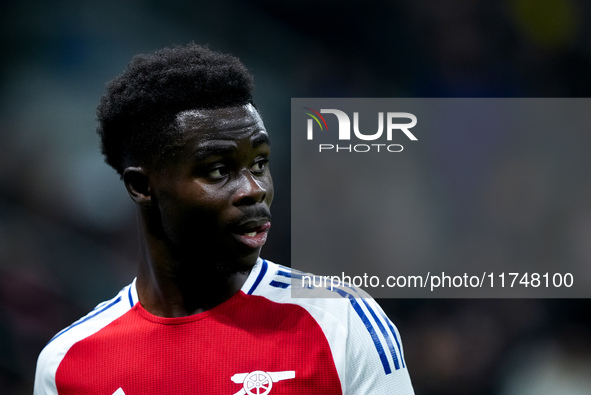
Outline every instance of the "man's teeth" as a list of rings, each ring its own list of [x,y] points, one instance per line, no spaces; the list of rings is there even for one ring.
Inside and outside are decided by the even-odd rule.
[[[257,232],[248,232],[250,233],[245,233],[246,236],[252,237],[256,236]]]

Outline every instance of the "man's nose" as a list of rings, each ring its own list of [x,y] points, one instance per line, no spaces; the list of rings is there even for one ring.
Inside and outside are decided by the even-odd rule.
[[[238,181],[238,186],[234,198],[234,205],[244,205],[255,204],[264,201],[267,194],[267,190],[264,185],[263,181],[258,179],[248,170],[243,170],[240,174]]]

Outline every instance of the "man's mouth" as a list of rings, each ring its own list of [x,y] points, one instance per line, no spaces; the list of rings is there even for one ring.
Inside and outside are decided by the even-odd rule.
[[[256,236],[257,233],[268,231],[271,225],[269,221],[267,221],[256,227],[255,228],[248,232],[243,233],[244,235],[249,236]]]
[[[248,247],[252,248],[256,248],[261,247],[265,244],[267,237],[267,233],[272,224],[267,220],[260,225],[254,224],[251,226],[247,225],[248,229],[241,230],[235,234],[237,238],[240,242]]]

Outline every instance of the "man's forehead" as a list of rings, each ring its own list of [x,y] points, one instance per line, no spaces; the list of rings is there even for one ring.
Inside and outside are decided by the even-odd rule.
[[[205,131],[210,130],[223,130],[242,129],[250,127],[254,127],[266,133],[264,129],[263,123],[258,112],[251,103],[244,105],[211,109],[197,109],[182,111],[177,116],[177,120],[178,124],[182,129],[189,130],[201,129]]]

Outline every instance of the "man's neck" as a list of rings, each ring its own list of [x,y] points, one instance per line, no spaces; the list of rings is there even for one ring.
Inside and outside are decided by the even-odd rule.
[[[171,248],[162,240],[148,236],[141,237],[140,248],[140,258],[137,275],[137,289],[140,303],[149,313],[163,317],[179,317],[191,315],[206,311],[223,303],[240,290],[248,277],[250,271],[246,272],[231,272],[227,273],[212,267],[216,258],[201,255],[197,258],[184,255],[171,253]]]

